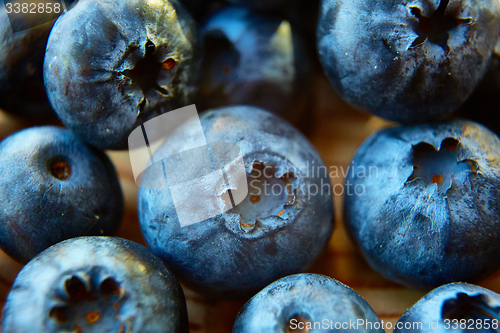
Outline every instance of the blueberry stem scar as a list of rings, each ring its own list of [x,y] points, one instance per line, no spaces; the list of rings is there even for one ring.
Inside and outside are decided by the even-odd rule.
[[[280,177],[276,177],[277,167],[263,163],[259,161],[254,161],[253,168],[249,176],[249,195],[238,208],[238,213],[241,217],[240,226],[243,231],[248,232],[254,228],[259,220],[272,216],[276,216],[284,219],[288,218],[285,208],[294,204],[297,196],[294,192],[294,182],[297,178],[293,173],[289,172]],[[279,189],[279,191],[273,191],[272,189]]]
[[[139,60],[133,69],[124,71],[123,74],[133,80],[132,83],[138,85],[146,97],[146,93],[153,90],[166,97],[169,95],[169,92],[163,87],[158,84],[161,70],[170,70],[174,68],[177,62],[173,58],[169,58],[162,62],[157,59],[155,54],[156,52],[156,46],[152,41],[148,40],[145,45],[145,54],[143,58]],[[141,112],[147,107],[147,100],[145,96],[138,105],[139,112]]]
[[[94,324],[104,321],[109,322],[110,320],[119,321],[120,302],[123,301],[124,291],[113,277],[106,277],[101,283],[90,280],[89,288],[78,276],[72,276],[64,282],[64,291],[66,295],[64,302],[65,304],[54,307],[50,310],[48,316],[53,319],[60,325],[68,325],[79,326],[83,333],[83,328],[79,325]],[[102,310],[104,304],[114,304],[108,307],[113,310],[107,312]],[[80,319],[78,313],[82,313],[84,316]]]
[[[443,319],[451,319],[449,320],[458,319],[483,319],[500,320],[500,307],[493,307],[489,305],[489,298],[485,295],[481,294],[473,295],[472,296],[465,293],[460,292],[457,293],[455,298],[450,298],[444,302],[441,311],[441,315]]]
[[[47,167],[51,175],[52,176],[57,179],[63,181],[68,179],[71,175],[71,165],[67,159],[63,157],[58,156],[58,157],[51,158],[48,163]]]
[[[436,150],[433,146],[425,142],[419,143],[413,147],[413,157],[414,171],[407,181],[410,182],[418,178],[423,180],[428,183],[432,183],[437,184],[439,189],[444,193],[451,188],[453,175],[463,171],[468,171],[477,172],[477,163],[471,160],[460,161],[457,152],[460,142],[453,138],[447,138],[442,141],[440,149]]]

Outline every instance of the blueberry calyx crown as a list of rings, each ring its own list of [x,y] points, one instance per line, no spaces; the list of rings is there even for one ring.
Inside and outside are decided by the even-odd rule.
[[[85,274],[77,274],[65,276],[61,285],[56,288],[56,305],[51,307],[47,316],[54,321],[49,323],[59,331],[94,332],[112,331],[113,332],[125,332],[132,323],[133,318],[130,317],[125,320],[121,320],[120,308],[126,300],[125,288],[121,286],[113,277],[100,275],[91,273],[90,277]]]
[[[72,170],[71,168],[71,164],[67,158],[61,156],[57,156],[50,159],[47,163],[47,168],[51,176],[61,181],[67,180],[71,175]]]
[[[447,138],[442,141],[439,151],[430,143],[422,142],[413,147],[413,159],[414,171],[407,181],[410,182],[416,179],[421,179],[430,184],[437,184],[440,191],[445,193],[451,188],[453,175],[463,171],[471,171],[475,173],[478,169],[478,165],[475,161],[468,159],[460,161],[457,153],[460,143],[456,138]]]
[[[499,325],[500,323],[500,307],[494,307],[489,304],[489,299],[485,294],[470,295],[460,292],[457,293],[455,298],[450,298],[443,302],[441,313],[442,319],[457,320],[469,319],[480,320],[488,319],[492,320],[496,320]]]
[[[297,200],[298,179],[294,173],[289,171],[282,174],[280,172],[280,167],[271,164],[267,164],[257,160],[253,162],[252,170],[248,176],[248,188],[249,192],[245,200],[232,210],[231,212],[239,216],[239,228],[245,233],[251,233],[260,223],[264,223],[264,219],[275,217],[284,221],[293,218],[294,213],[288,208],[296,204]],[[227,192],[222,195],[222,200],[227,195]]]
[[[438,45],[448,54],[451,48],[448,45],[449,31],[463,24],[471,24],[472,19],[459,19],[455,13],[450,14],[446,14],[446,10],[449,4],[450,0],[441,0],[441,1],[437,9],[428,17],[423,15],[421,9],[417,7],[410,7],[411,12],[419,21],[418,29],[416,29],[419,36],[414,40],[410,48],[414,48],[422,44],[427,40]]]
[[[156,91],[161,97],[170,97],[170,93],[165,86],[161,86],[157,83],[160,77],[160,71],[165,70],[170,70],[174,68],[176,64],[176,61],[170,57],[163,61],[159,61],[156,57],[156,45],[148,39],[145,45],[145,56],[137,62],[134,68],[123,71],[123,74],[132,80],[132,83],[140,87],[144,96],[138,106],[138,113],[143,112],[148,106],[147,94],[151,91]]]

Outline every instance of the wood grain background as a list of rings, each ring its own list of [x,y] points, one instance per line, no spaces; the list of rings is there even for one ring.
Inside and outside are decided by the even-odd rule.
[[[335,278],[351,287],[361,294],[375,310],[381,320],[396,322],[403,312],[425,294],[426,292],[407,288],[387,280],[369,267],[347,235],[342,222],[342,196],[334,196],[336,222],[335,230],[328,247],[312,268],[311,272],[324,274]],[[318,150],[326,165],[346,168],[358,146],[373,132],[392,124],[352,109],[342,102],[322,76],[318,75],[314,89],[315,93],[314,102],[307,111],[309,122],[307,133],[310,140]],[[189,314],[191,333],[230,333],[235,317],[244,302],[231,302],[206,299],[185,288]],[[118,235],[145,245],[138,225],[137,210],[137,198],[138,188],[134,182],[127,152],[108,152],[119,173],[126,203],[125,217]],[[11,284],[22,266],[11,259],[0,250],[0,308],[2,306]],[[31,126],[0,111],[0,139],[24,127]],[[496,292],[500,292],[500,274],[497,274],[480,284]],[[333,185],[344,182],[342,178],[332,179]]]

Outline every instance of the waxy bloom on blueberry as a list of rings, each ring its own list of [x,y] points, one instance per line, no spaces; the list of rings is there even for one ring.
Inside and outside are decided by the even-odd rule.
[[[414,305],[406,311],[395,326],[394,333],[419,333],[454,332],[458,333],[473,332],[499,332],[500,328],[500,295],[489,290],[478,286],[464,283],[452,283],[440,287],[430,292],[421,299]]]
[[[347,229],[360,246],[369,263],[373,268],[392,280],[417,288],[430,289],[449,282],[464,281],[470,282],[479,281],[500,268],[500,223],[500,142],[497,136],[479,124],[462,119],[408,127],[391,128],[376,133],[366,140],[356,153],[351,164],[353,171],[346,176],[346,185],[363,188],[357,195],[345,195],[344,211]]]
[[[318,46],[320,58],[327,76],[342,97],[352,105],[384,118],[405,123],[422,122],[440,117],[455,111],[469,96],[486,71],[500,31],[500,3],[496,0],[384,0],[378,1],[356,0],[349,1],[333,0],[323,0],[318,28]]]
[[[121,238],[105,237],[81,237],[71,239],[57,244],[44,251],[27,264],[18,275],[6,299],[2,315],[1,327],[3,333],[81,332],[89,333],[121,332],[148,333],[189,333],[188,326],[186,304],[181,286],[159,258],[155,257],[149,250],[138,244]]]
[[[316,170],[313,174],[312,168],[325,168],[316,151],[299,131],[274,114],[257,108],[245,106],[233,106],[207,111],[200,116],[201,125],[208,143],[232,143],[240,147],[247,176],[248,194],[242,202],[230,210],[201,222],[182,227],[178,217],[171,188],[159,190],[142,187],[139,192],[139,217],[143,236],[153,252],[165,260],[179,278],[189,286],[202,294],[218,298],[240,298],[249,296],[280,277],[305,271],[319,255],[330,239],[333,227],[333,201],[329,176]],[[187,135],[171,135],[153,155],[159,156],[170,156],[183,151],[195,140],[193,123],[187,122],[177,130]],[[238,184],[230,183],[223,186],[211,186],[218,202],[199,202],[193,210],[193,219],[196,213],[195,209],[209,209],[208,205],[222,205],[232,200],[233,191],[239,192]],[[195,180],[207,174],[196,162],[203,157],[200,150],[200,156],[193,156],[193,163],[185,163],[181,170],[183,179]],[[148,168],[140,184],[165,183],[163,168]],[[189,197],[190,187],[184,187],[185,197]],[[168,184],[176,181],[167,177]]]
[[[110,160],[104,153],[84,144],[72,133],[66,129],[46,126],[29,128],[18,132],[4,139],[0,144],[0,221],[0,248],[15,259],[24,263],[51,245],[72,237],[98,235],[112,235],[118,230],[123,214],[123,197],[116,172]]]
[[[369,304],[355,291],[338,281],[323,275],[311,274],[298,274],[285,277],[269,285],[248,301],[238,315],[232,333],[281,333],[304,332],[340,332],[383,333],[381,322]],[[355,323],[354,328],[351,323]]]
[[[49,36],[44,66],[45,86],[51,103],[62,122],[83,140],[103,149],[123,149],[127,147],[127,139],[132,130],[151,118],[189,104],[194,96],[199,63],[195,24],[187,11],[175,0],[114,0],[110,1],[81,1],[70,11],[58,18]]]

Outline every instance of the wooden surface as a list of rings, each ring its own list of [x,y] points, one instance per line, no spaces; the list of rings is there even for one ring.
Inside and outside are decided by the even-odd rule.
[[[342,220],[342,196],[334,196],[336,227],[328,248],[312,268],[311,272],[324,274],[333,277],[350,286],[362,295],[374,309],[381,319],[395,323],[404,311],[426,293],[424,292],[403,287],[384,278],[369,267],[346,234]],[[327,166],[347,167],[357,147],[373,132],[391,124],[350,108],[338,98],[327,82],[319,77],[315,89],[316,95],[315,102],[308,111],[312,124],[308,137],[320,153]],[[244,302],[225,302],[206,299],[185,288],[189,312],[191,333],[229,333],[239,310]],[[134,182],[127,152],[110,152],[110,156],[114,162],[120,176],[126,202],[126,214],[118,235],[145,245],[140,232],[137,215],[137,196],[138,188]],[[22,266],[8,257],[0,249],[0,308],[2,306],[11,284]],[[0,139],[28,125],[0,112]],[[496,275],[480,285],[500,293],[500,275]],[[344,183],[342,178],[333,178],[331,183]]]

